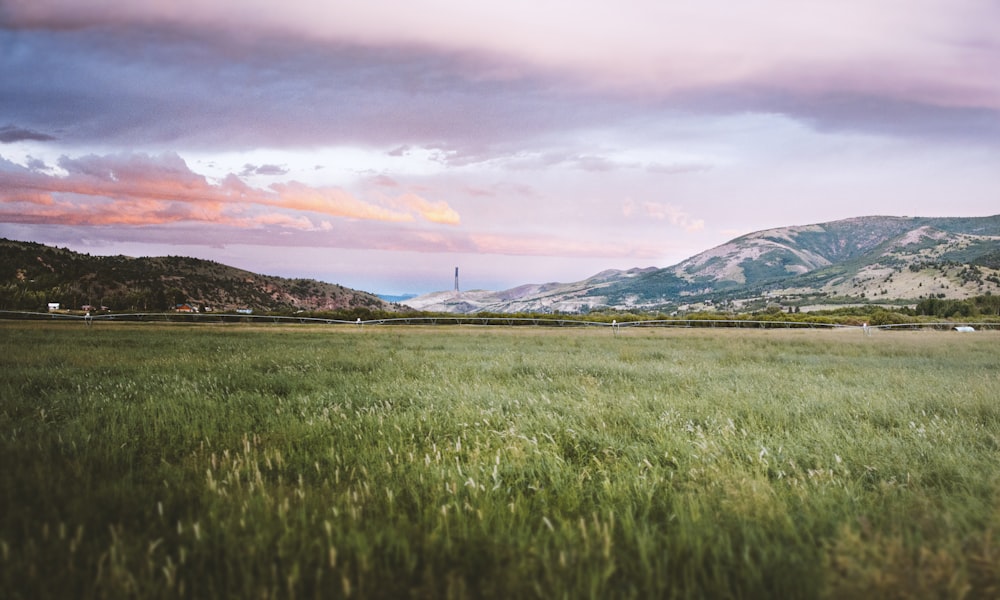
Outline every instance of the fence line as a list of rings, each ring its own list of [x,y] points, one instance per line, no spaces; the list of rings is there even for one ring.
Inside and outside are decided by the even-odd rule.
[[[552,327],[608,327],[616,331],[625,328],[673,327],[682,328],[717,327],[729,328],[862,329],[862,326],[815,322],[736,319],[659,319],[609,322],[578,319],[562,319],[541,317],[455,316],[419,316],[348,320],[318,317],[221,313],[177,313],[169,312],[119,313],[87,315],[59,312],[36,312],[0,310],[0,319],[85,321],[91,323],[103,321],[128,322],[208,322],[229,323],[264,322],[294,324],[316,324],[370,326],[415,325],[545,326]],[[951,329],[958,326],[969,326],[979,329],[1000,329],[999,322],[966,322],[941,321],[933,322],[899,323],[867,326],[872,330],[921,329]]]

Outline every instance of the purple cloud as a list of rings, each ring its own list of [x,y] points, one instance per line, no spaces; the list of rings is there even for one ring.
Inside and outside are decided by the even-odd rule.
[[[391,156],[402,156],[415,146],[438,148],[441,162],[458,167],[507,156],[554,135],[598,126],[606,128],[674,117],[677,107],[699,113],[779,112],[820,129],[871,131],[889,135],[973,140],[994,145],[1000,131],[1000,84],[993,88],[980,65],[996,64],[1000,51],[973,22],[936,25],[948,42],[933,46],[914,36],[855,49],[828,30],[841,21],[878,32],[883,14],[872,8],[872,24],[836,12],[827,27],[799,9],[783,16],[802,21],[803,33],[752,18],[735,37],[760,43],[739,48],[742,61],[755,68],[736,69],[723,60],[738,49],[722,36],[681,32],[673,42],[648,37],[645,25],[639,22],[632,37],[605,31],[584,19],[607,10],[585,2],[564,33],[569,40],[592,31],[607,38],[606,59],[584,49],[580,63],[563,48],[545,48],[537,55],[566,54],[554,62],[538,61],[495,31],[473,39],[438,23],[439,41],[416,44],[406,35],[366,38],[348,27],[355,18],[363,31],[394,27],[395,19],[427,20],[401,9],[388,12],[395,17],[382,25],[371,21],[366,11],[354,7],[333,23],[322,10],[309,21],[297,4],[269,17],[307,35],[289,36],[242,10],[231,16],[229,31],[201,19],[222,11],[229,3],[189,3],[188,11],[106,2],[90,8],[72,2],[43,1],[8,9],[11,28],[2,31],[14,50],[0,58],[0,80],[19,82],[0,94],[0,111],[24,125],[0,130],[0,139],[20,140],[41,130],[58,132],[60,139],[76,144],[100,141],[166,149],[179,147],[215,149],[341,144],[379,145]],[[652,54],[663,53],[663,70],[681,70],[672,77],[639,72],[630,61],[645,38]],[[961,69],[928,69],[928,54],[938,51],[932,63],[969,59]],[[694,25],[708,25],[714,12],[708,8],[685,17]],[[804,44],[796,54],[780,51],[780,41]],[[611,59],[622,75],[619,81],[603,72]],[[540,23],[524,23],[533,44]],[[594,160],[584,160],[582,168],[604,168]],[[920,23],[932,21],[923,14],[905,18]],[[482,23],[463,24],[476,31]],[[718,53],[720,65],[708,60]]]
[[[11,143],[23,141],[52,141],[58,139],[53,136],[28,129],[18,127],[11,125],[0,127],[0,143]]]
[[[271,176],[284,175],[288,173],[288,169],[277,165],[267,164],[258,166],[246,163],[240,173],[241,178],[254,175],[264,175]]]

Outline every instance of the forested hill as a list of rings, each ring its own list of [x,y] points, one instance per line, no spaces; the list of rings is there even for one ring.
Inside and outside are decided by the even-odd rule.
[[[220,311],[246,309],[257,311],[341,311],[348,310],[393,311],[401,308],[372,294],[310,279],[290,279],[257,274],[211,261],[175,256],[139,258],[120,256],[93,256],[37,243],[0,239],[0,310],[44,310],[48,303],[57,302],[64,308],[79,309],[85,305],[107,308],[114,311],[163,311],[185,303],[196,309]]]

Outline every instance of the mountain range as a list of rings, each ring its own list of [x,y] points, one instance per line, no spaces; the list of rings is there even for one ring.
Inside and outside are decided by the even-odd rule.
[[[745,312],[766,309],[808,310],[856,304],[913,305],[925,298],[961,299],[986,294],[1000,294],[1000,217],[941,218],[870,216],[809,225],[774,228],[744,235],[666,268],[651,267],[604,271],[579,282],[528,284],[501,291],[441,291],[393,303],[368,293],[310,279],[291,279],[257,274],[203,259],[180,257],[133,258],[122,256],[92,256],[36,243],[0,239],[0,309],[39,309],[54,301],[72,309],[87,305],[119,311],[161,311],[185,303],[202,310],[309,311],[420,311],[458,313],[578,313],[606,310],[673,313],[706,310]]]
[[[605,309],[672,312],[679,310],[754,310],[775,306],[805,310],[852,304],[915,304],[924,297],[963,298],[1000,291],[1000,217],[943,218],[870,216],[802,226],[782,227],[749,233],[669,267],[605,271],[579,282],[522,285],[505,291],[442,291],[406,300],[406,305],[419,310],[456,313],[583,312]]]

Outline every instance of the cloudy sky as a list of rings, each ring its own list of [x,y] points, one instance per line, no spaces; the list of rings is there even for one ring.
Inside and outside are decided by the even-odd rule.
[[[466,0],[282,0],[4,0],[0,5],[0,237],[53,244],[93,254],[192,255],[271,275],[310,277],[383,294],[450,289],[454,267],[461,267],[464,288],[503,289],[528,282],[575,281],[609,268],[667,266],[753,230],[867,215],[980,216],[1000,214],[1000,4],[994,0],[760,0],[752,3],[715,0]]]

